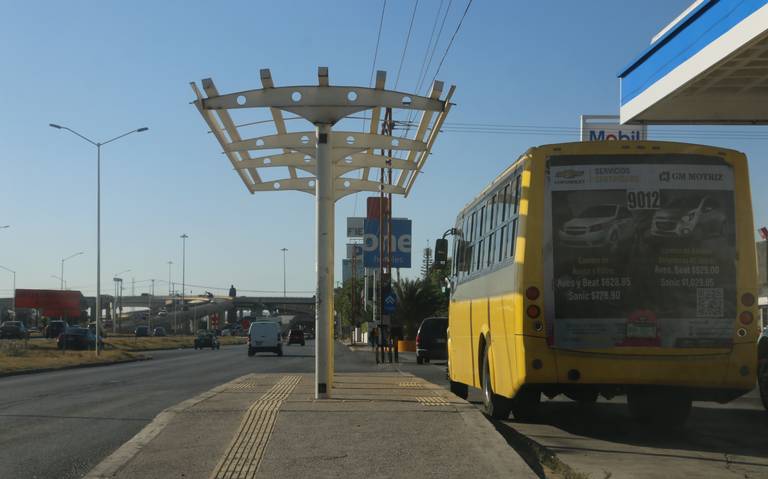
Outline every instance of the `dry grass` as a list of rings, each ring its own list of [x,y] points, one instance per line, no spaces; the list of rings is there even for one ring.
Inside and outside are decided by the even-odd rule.
[[[83,364],[110,363],[145,357],[138,352],[156,350],[193,348],[194,336],[143,337],[119,336],[110,336],[105,339],[105,350],[97,357],[93,351],[58,351],[55,339],[34,338],[28,341],[4,340],[0,341],[0,375],[12,372],[27,370],[58,368]],[[222,345],[245,344],[247,338],[225,336],[218,339]]]
[[[118,336],[105,338],[105,343],[115,348],[127,351],[144,351],[170,349],[175,349],[192,348],[194,344],[194,336],[188,336],[147,337],[119,337]],[[223,336],[218,338],[221,345],[245,344],[247,339],[243,337]]]
[[[143,357],[142,355],[120,350],[110,350],[104,351],[97,357],[93,351],[61,351],[56,348],[55,340],[14,341],[4,340],[0,344],[0,374],[29,370],[56,368],[85,364],[111,363],[135,359]]]

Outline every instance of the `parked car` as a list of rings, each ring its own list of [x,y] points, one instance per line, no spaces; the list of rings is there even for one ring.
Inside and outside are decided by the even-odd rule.
[[[68,327],[64,332],[60,334],[57,340],[57,347],[62,350],[67,349],[83,350],[88,349],[94,349],[96,344],[96,337],[94,333],[87,328],[79,327]],[[103,349],[104,345],[102,338],[98,338],[99,349]]]
[[[146,337],[150,336],[149,326],[141,325],[141,326],[137,326],[135,330],[135,337]]]
[[[0,339],[29,339],[29,332],[23,322],[19,321],[5,321],[0,327]]]
[[[166,317],[168,313],[167,312],[167,311],[164,307],[160,309],[157,314],[158,317]]]
[[[194,349],[202,349],[208,347],[212,349],[220,349],[220,345],[218,339],[215,334],[210,331],[206,330],[199,330],[196,337],[194,341]]]
[[[106,329],[104,325],[102,324],[99,331],[101,337],[103,338],[107,337]],[[95,334],[96,326],[96,322],[92,322],[88,324],[88,329]]]
[[[766,326],[758,340],[758,380],[759,390],[763,406],[768,411],[768,326]]]
[[[688,196],[675,199],[662,209],[656,211],[653,217],[651,227],[651,235],[655,237],[664,237],[685,238],[693,236],[699,238],[707,236],[721,236],[725,234],[726,224],[726,216],[724,211],[716,200],[707,196],[702,197]]]
[[[251,323],[248,333],[248,355],[253,356],[258,352],[273,352],[279,356],[283,355],[282,343],[280,332],[280,327],[277,322],[271,321],[255,321]]]
[[[423,320],[418,330],[416,338],[416,356],[417,364],[429,363],[433,359],[447,359],[447,337],[448,317],[430,317]]]
[[[288,336],[287,345],[295,344],[299,344],[304,347],[305,343],[305,337],[303,331],[294,329],[289,331]]]
[[[560,241],[567,246],[583,248],[600,247],[606,247],[613,250],[633,239],[636,233],[636,225],[632,213],[624,206],[613,204],[599,204],[589,206],[575,217],[565,222],[560,229],[558,236]]]
[[[50,320],[45,330],[44,336],[47,338],[56,338],[67,329],[68,325],[65,321],[61,320]]]
[[[159,337],[163,337],[167,336],[167,333],[164,327],[155,327],[153,331],[153,336]]]

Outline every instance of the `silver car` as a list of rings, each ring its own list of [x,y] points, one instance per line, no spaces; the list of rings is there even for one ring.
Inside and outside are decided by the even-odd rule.
[[[624,206],[613,204],[600,204],[590,206],[573,218],[565,222],[561,227],[558,236],[561,243],[573,247],[607,247],[614,250],[621,244],[631,240],[636,234],[636,225],[632,213]]]
[[[708,196],[702,197],[682,197],[674,200],[654,214],[651,224],[651,235],[657,237],[686,238],[690,237],[721,236],[725,233],[726,221],[725,213],[716,200]]]

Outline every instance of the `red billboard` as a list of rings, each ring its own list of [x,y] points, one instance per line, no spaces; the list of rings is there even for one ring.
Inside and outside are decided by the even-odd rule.
[[[15,299],[16,307],[23,308],[29,308],[41,310],[42,315],[50,317],[68,317],[73,318],[80,317],[81,313],[81,303],[82,295],[80,291],[47,290],[31,289],[17,289]]]

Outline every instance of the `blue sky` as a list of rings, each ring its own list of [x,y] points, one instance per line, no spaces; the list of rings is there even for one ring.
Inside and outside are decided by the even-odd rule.
[[[112,292],[112,273],[127,269],[126,286],[135,278],[137,293],[147,291],[148,278],[168,279],[168,260],[174,261],[173,280],[181,281],[181,234],[187,232],[187,283],[227,288],[232,283],[242,290],[277,291],[282,290],[282,247],[288,248],[288,290],[307,292],[314,290],[314,204],[311,196],[294,192],[248,194],[193,106],[189,82],[212,76],[223,93],[260,87],[259,69],[270,68],[276,85],[316,83],[316,66],[329,66],[332,84],[368,85],[382,1],[166,1],[100,2],[72,0],[67,2],[5,1],[0,26],[4,115],[0,115],[0,223],[13,225],[0,232],[0,264],[18,271],[18,288],[58,287],[60,259],[81,250],[86,253],[65,263],[67,284],[90,295],[95,291],[95,148],[67,133],[49,128],[48,122],[64,124],[98,141],[146,125],[150,131],[127,137],[102,149],[102,289]],[[602,1],[501,1],[475,0],[437,78],[458,86],[449,121],[577,127],[580,113],[615,114],[618,110],[618,71],[648,45],[650,38],[684,9],[690,0]],[[457,211],[520,153],[537,144],[576,140],[575,136],[497,135],[446,133],[441,136],[409,199],[395,199],[395,215],[414,219],[414,263],[418,265],[421,249],[452,225]],[[393,88],[414,4],[413,0],[388,0],[376,69],[388,70],[388,87]],[[420,0],[397,89],[414,91],[440,0]],[[746,152],[751,157],[753,186],[765,182],[768,171],[761,161],[767,150],[763,140],[712,139],[714,143]],[[344,217],[364,214],[364,196],[346,198],[337,205],[337,277],[344,248]],[[453,0],[435,56],[441,56],[467,2]],[[764,224],[766,192],[754,187],[755,224]],[[0,275],[0,295],[7,296],[11,287],[10,275]],[[157,284],[158,291],[168,290],[165,282]]]

